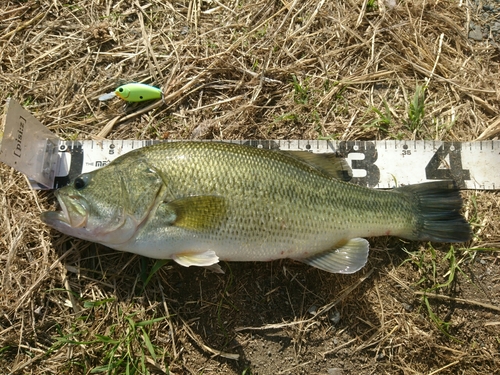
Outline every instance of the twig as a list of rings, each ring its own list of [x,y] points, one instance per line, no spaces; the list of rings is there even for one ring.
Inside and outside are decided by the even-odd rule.
[[[192,340],[204,350],[214,355],[233,360],[237,360],[239,359],[239,355],[237,354],[233,354],[220,351],[212,348],[204,344],[201,340],[196,337],[196,335],[189,326],[184,320],[182,320],[183,324],[183,327],[185,331]]]
[[[476,138],[475,141],[479,141],[484,140],[493,136],[498,133],[500,133],[500,115],[495,121]]]
[[[15,29],[5,34],[1,39],[6,39],[8,38],[13,34],[25,28],[41,19],[46,13],[44,12],[40,12],[39,14],[32,19],[22,24]]]
[[[463,303],[472,305],[479,306],[496,311],[500,311],[500,307],[499,307],[489,304],[477,301],[470,300],[453,297],[448,296],[444,295],[433,294],[429,294],[425,292],[416,291],[414,294],[428,297],[429,298],[433,298],[437,299],[446,300]]]
[[[173,324],[172,325],[171,316],[165,298],[163,291],[163,287],[160,280],[158,278],[158,283],[161,294],[163,305],[167,314],[167,323],[169,327],[172,343],[173,357],[173,361],[177,360],[179,353],[177,352],[176,345],[175,332],[175,328]]]
[[[484,324],[485,328],[487,326],[493,326],[500,325],[500,321],[496,322],[487,322]]]
[[[304,362],[286,369],[279,372],[277,374],[281,375],[282,374],[292,373],[296,373],[295,371],[291,371],[296,369],[298,369],[297,368],[305,366],[314,361],[310,360],[305,362]]]
[[[328,354],[334,353],[345,347],[346,347],[358,339],[356,338],[354,338],[349,341],[338,346],[330,350],[320,353],[323,357],[323,358]]]
[[[451,363],[450,363],[447,365],[443,367],[428,374],[429,375],[433,375],[438,373],[445,369],[453,366],[459,363],[461,361],[455,361]]]
[[[444,35],[443,33],[442,33],[439,38],[438,50],[437,55],[435,60],[434,65],[430,74],[429,77],[426,77],[426,85],[424,86],[428,87],[433,76],[439,60],[441,54]]]

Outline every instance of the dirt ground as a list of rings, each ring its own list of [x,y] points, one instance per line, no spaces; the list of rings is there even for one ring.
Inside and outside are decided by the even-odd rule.
[[[497,3],[428,0],[264,1],[185,0],[181,1],[27,1],[3,1],[0,7],[0,105],[12,96],[62,139],[336,139],[340,140],[421,139],[456,141],[493,140],[500,132],[500,51],[496,39]],[[41,223],[39,213],[57,208],[52,191],[31,191],[25,176],[0,163],[0,374],[313,374],[330,375],[367,374],[500,374],[500,197],[497,191],[464,191],[464,214],[475,232],[472,242],[452,245],[409,242],[394,238],[370,239],[371,251],[367,266],[354,275],[330,274],[290,260],[261,263],[223,263],[224,274],[159,262],[62,235]],[[118,98],[101,103],[97,98],[126,82],[143,82],[163,88],[165,100],[125,106]]]

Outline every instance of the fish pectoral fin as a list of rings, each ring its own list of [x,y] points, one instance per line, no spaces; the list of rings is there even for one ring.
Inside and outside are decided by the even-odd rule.
[[[368,241],[362,238],[355,238],[350,240],[344,245],[338,248],[334,249],[303,259],[295,259],[297,260],[328,272],[348,274],[353,273],[361,269],[366,264],[369,251],[369,245]]]
[[[186,267],[192,266],[211,267],[212,270],[217,270],[217,267],[215,267],[219,261],[219,258],[214,251],[209,250],[204,252],[187,252],[175,254],[172,257],[173,260],[179,264]],[[220,267],[218,268],[222,271]]]
[[[353,176],[352,171],[345,158],[343,158],[334,153],[316,154],[305,151],[286,151],[287,154],[306,163],[325,174],[331,177],[345,181],[350,181]]]
[[[217,196],[190,196],[163,203],[167,206],[167,210],[173,212],[175,217],[171,225],[186,229],[195,230],[209,230],[217,228],[227,217],[227,206],[224,198]]]

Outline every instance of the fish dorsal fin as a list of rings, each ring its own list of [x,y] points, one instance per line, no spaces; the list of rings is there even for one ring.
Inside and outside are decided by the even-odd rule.
[[[159,207],[159,213],[167,218],[166,212],[170,213],[171,219],[168,224],[186,229],[202,231],[209,230],[219,227],[223,221],[227,220],[227,206],[224,198],[217,196],[203,195],[205,196],[190,196],[163,203],[163,207]]]
[[[361,269],[366,264],[369,251],[369,245],[368,241],[362,238],[355,238],[350,240],[344,245],[336,249],[334,249],[303,259],[295,259],[304,263],[331,273],[339,273],[348,274],[353,273]]]
[[[352,171],[344,157],[339,157],[337,154],[333,153],[316,154],[311,152],[303,151],[286,151],[286,154],[304,162],[327,175],[343,181],[350,181],[352,178]]]
[[[179,264],[186,267],[195,266],[210,267],[215,270],[219,269],[222,271],[220,267],[214,266],[219,262],[219,258],[213,250],[209,250],[202,252],[186,252],[175,254],[172,257],[173,260]]]

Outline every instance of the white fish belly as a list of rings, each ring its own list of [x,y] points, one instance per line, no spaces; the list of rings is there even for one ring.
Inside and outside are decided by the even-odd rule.
[[[316,232],[312,234],[306,233],[300,236],[300,231],[292,236],[288,230],[279,237],[263,229],[262,232],[254,231],[250,234],[240,230],[235,232],[222,230],[223,233],[199,233],[178,228],[172,227],[167,230],[159,230],[154,233],[146,231],[144,235],[139,235],[130,242],[118,245],[112,247],[118,250],[130,252],[157,259],[170,259],[175,255],[189,253],[200,253],[213,250],[220,260],[229,261],[269,261],[284,258],[302,259],[333,248],[339,243],[350,238],[350,233],[332,232],[325,231],[321,233]]]

